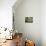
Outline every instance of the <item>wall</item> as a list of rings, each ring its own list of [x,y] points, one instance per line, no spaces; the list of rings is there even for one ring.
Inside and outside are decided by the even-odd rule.
[[[17,1],[15,0],[0,0],[0,27],[6,27],[10,29],[12,28],[12,8],[13,4]]]
[[[41,36],[42,46],[46,46],[46,0],[42,0],[41,3]]]
[[[17,9],[16,7],[12,10],[14,10],[15,24],[15,28],[19,31],[17,32],[22,32],[23,33],[25,38],[31,39],[35,41],[36,45],[37,46],[41,46],[41,27],[40,23],[41,25],[40,21],[41,11],[41,0],[23,0],[21,4],[20,2],[20,5],[17,6]],[[30,17],[29,16],[32,17],[33,17],[33,23],[25,23],[25,17],[28,17],[26,16]],[[15,4],[14,6],[16,6]]]

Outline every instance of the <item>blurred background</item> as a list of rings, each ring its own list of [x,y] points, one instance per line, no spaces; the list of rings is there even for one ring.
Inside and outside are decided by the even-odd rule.
[[[13,26],[15,27],[15,29],[17,29],[18,30],[18,32],[22,32],[24,35],[23,36],[25,38],[34,40],[37,46],[46,46],[46,0],[0,0],[0,27],[7,27],[8,29],[12,29],[13,28]],[[33,17],[33,23],[25,23],[25,17]],[[13,20],[13,15],[14,15],[14,25],[12,20]],[[15,26],[14,26],[15,25]]]

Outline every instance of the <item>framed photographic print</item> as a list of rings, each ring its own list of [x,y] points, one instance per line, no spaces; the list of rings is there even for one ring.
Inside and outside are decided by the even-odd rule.
[[[33,17],[25,17],[25,23],[33,23]]]

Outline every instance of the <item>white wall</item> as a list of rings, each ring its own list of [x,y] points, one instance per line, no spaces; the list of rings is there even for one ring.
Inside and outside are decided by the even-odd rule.
[[[41,27],[40,23],[41,25],[40,21],[41,11],[41,0],[23,0],[23,1],[17,8],[15,7],[17,9],[13,9],[15,10],[14,14],[15,18],[15,26],[18,31],[18,32],[22,32],[23,33],[25,38],[28,37],[26,38],[31,39],[35,41],[36,45],[37,46],[42,46],[40,45],[41,43],[41,33],[40,35],[41,31]],[[25,17],[27,17],[28,16],[33,17],[33,23],[25,23]]]
[[[41,3],[41,37],[42,39],[41,38],[42,42],[42,46],[46,46],[46,0],[42,0]]]
[[[0,27],[6,27],[10,29],[12,28],[12,7],[16,1],[17,0],[0,0]]]

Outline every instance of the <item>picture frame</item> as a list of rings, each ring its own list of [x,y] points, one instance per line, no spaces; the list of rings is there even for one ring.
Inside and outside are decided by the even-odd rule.
[[[33,23],[33,17],[25,17],[25,23]]]

